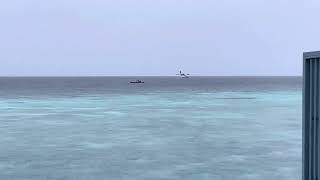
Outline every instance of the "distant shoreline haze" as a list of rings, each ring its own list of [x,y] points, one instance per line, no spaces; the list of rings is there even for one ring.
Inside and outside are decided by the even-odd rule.
[[[133,76],[127,75],[122,76],[120,75],[115,75],[109,76],[99,75],[95,75],[77,76],[60,76],[57,75],[53,76],[0,76],[0,78],[4,78],[19,77],[49,77],[47,78],[54,77],[178,77],[179,79],[179,76],[175,75],[166,75],[162,76],[152,75],[131,75]],[[190,78],[195,77],[301,77],[303,76],[295,75],[286,76],[270,75],[265,75],[258,76],[252,75],[234,76],[224,76],[206,75],[190,75]]]

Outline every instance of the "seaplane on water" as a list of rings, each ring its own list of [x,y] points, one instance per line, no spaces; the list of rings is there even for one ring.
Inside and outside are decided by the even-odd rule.
[[[189,78],[189,76],[190,74],[181,73],[183,72],[181,71],[180,70],[179,74],[175,74],[178,75],[183,78]]]

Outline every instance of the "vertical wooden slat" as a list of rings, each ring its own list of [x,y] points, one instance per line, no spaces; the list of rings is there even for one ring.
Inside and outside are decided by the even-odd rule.
[[[316,173],[316,180],[320,179],[319,178],[319,145],[319,126],[320,106],[320,73],[320,65],[319,58],[316,59],[317,65],[317,69],[316,74],[317,78],[316,83],[317,81],[317,92],[316,90],[317,95],[316,97],[317,103],[317,107],[316,112],[317,110],[316,122],[315,127],[316,125],[316,145],[315,143],[316,149],[316,158],[315,156],[316,165],[315,169]]]
[[[308,121],[309,125],[310,128],[308,133],[309,139],[309,157],[308,155],[309,163],[309,180],[313,180],[313,160],[312,162],[313,148],[312,144],[313,138],[313,133],[312,135],[313,130],[312,126],[313,112],[312,114],[313,106],[313,97],[312,99],[313,93],[313,61],[314,60],[310,59],[310,70],[309,75],[310,79],[310,83],[309,92],[310,90],[309,101],[310,106],[309,109],[309,117]]]
[[[317,175],[316,172],[317,171],[316,166],[317,166],[316,163],[317,163],[316,158],[317,154],[316,150],[317,150],[316,144],[317,134],[316,130],[317,112],[317,87],[318,83],[317,74],[317,60],[315,57],[313,60],[313,97],[312,95],[313,103],[313,119],[312,123],[313,135],[313,140],[312,144],[313,148],[313,154],[312,158],[313,164],[313,180],[315,180]]]
[[[308,111],[310,107],[309,101],[310,91],[309,93],[310,83],[310,61],[304,57],[303,68],[304,75],[303,77],[304,81],[303,90],[303,129],[302,133],[303,137],[303,161],[302,172],[303,180],[309,180],[309,138],[308,133],[310,128],[309,127],[309,111]]]
[[[312,154],[311,158],[312,162],[312,180],[315,180],[316,178],[316,173],[315,169],[316,163],[315,159],[316,153],[315,140],[316,142],[316,124],[315,126],[316,118],[316,89],[317,83],[316,72],[316,68],[317,62],[316,64],[316,59],[313,58],[312,61],[313,61],[312,66],[313,64],[312,68],[313,74],[312,73],[313,78],[312,85],[313,86],[312,93],[312,129]]]
[[[316,72],[317,80],[316,79],[317,85],[317,92],[316,90],[317,96],[314,98],[316,98],[317,104],[316,115],[317,113],[315,126],[316,128],[316,145],[315,143],[316,151],[316,155],[314,159],[315,159],[316,163],[315,172],[316,170],[316,180],[320,179],[319,178],[319,148],[319,126],[320,106],[320,72],[320,65],[319,58],[316,58],[317,66]]]
[[[315,102],[315,92],[316,82],[315,71],[316,63],[315,59],[312,59],[313,63],[311,64],[313,65],[312,67],[313,75],[312,73],[313,78],[312,85],[313,83],[312,92],[312,124],[312,157],[311,155],[312,163],[312,180],[316,179],[315,178],[315,158],[314,160],[315,154],[315,123],[314,125],[315,119],[315,109],[316,111]]]

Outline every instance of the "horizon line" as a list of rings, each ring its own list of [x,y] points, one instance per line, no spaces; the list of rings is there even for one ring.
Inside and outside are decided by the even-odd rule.
[[[22,77],[62,77],[181,77],[177,75],[60,75],[62,76],[58,75],[34,75],[22,76],[18,75],[2,76],[0,74],[0,78]],[[189,77],[302,77],[302,75],[192,75]]]

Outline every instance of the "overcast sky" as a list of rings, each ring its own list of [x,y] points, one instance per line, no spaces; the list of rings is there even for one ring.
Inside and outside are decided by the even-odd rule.
[[[173,75],[180,69],[195,75],[301,75],[302,69],[302,51],[320,50],[320,30],[319,19],[320,1],[296,0],[111,0],[7,0],[0,2],[0,76],[64,76],[107,75]]]

